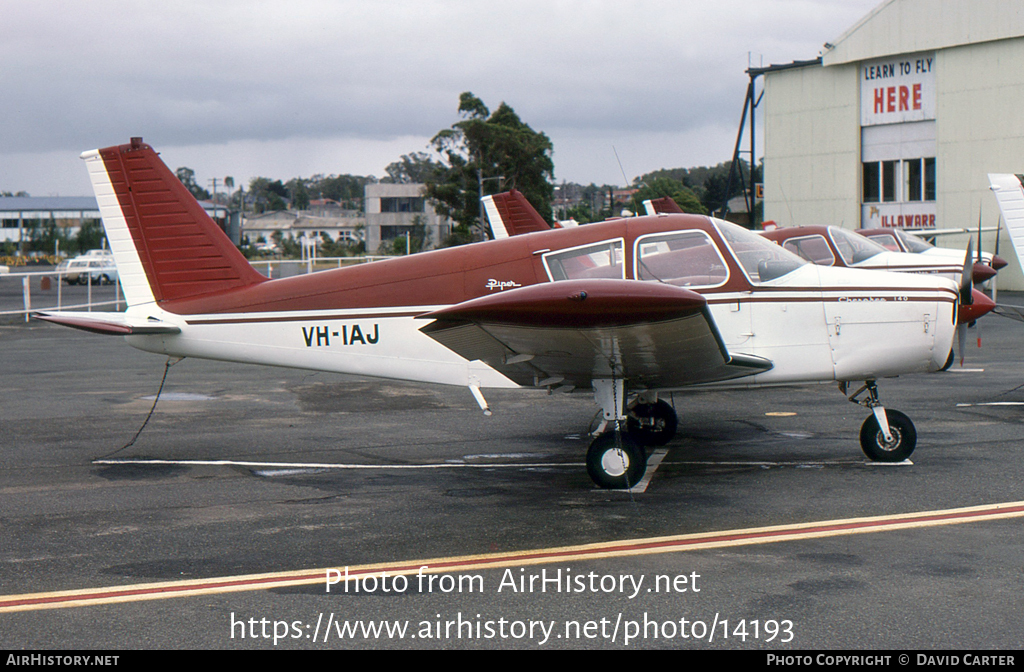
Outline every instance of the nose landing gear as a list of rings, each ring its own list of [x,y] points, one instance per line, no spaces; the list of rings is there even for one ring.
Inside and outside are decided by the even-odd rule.
[[[850,401],[870,409],[872,413],[862,425],[860,436],[862,450],[870,460],[880,462],[900,462],[908,459],[916,447],[917,438],[916,429],[909,417],[897,410],[885,409],[879,400],[877,387],[874,380],[869,380],[850,397]],[[842,382],[839,389],[846,395],[848,383]],[[869,393],[866,399],[857,399],[865,392]]]

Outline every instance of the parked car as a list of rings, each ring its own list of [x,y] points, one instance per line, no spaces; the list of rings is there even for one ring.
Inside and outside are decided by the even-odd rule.
[[[112,254],[99,250],[91,250],[85,254],[74,258],[62,261],[57,267],[57,272],[60,278],[69,285],[76,284],[110,284],[118,280],[118,272]]]

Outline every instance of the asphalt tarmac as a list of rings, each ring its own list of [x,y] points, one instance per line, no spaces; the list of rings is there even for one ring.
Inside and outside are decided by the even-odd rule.
[[[1022,641],[1024,567],[1022,429],[1024,396],[1024,325],[991,315],[979,322],[984,346],[978,350],[973,330],[964,368],[879,382],[882,401],[914,419],[920,437],[910,465],[872,465],[861,455],[857,434],[869,411],[848,402],[834,386],[675,394],[681,429],[664,453],[655,454],[643,493],[595,489],[582,465],[596,408],[591,393],[488,392],[494,416],[484,417],[468,390],[186,359],[170,367],[156,410],[132,446],[159,389],[166,359],[130,348],[120,338],[96,336],[41,323],[0,326],[3,361],[0,394],[0,649],[189,649],[514,648],[832,650],[1019,649]],[[346,567],[364,581],[337,584]]]

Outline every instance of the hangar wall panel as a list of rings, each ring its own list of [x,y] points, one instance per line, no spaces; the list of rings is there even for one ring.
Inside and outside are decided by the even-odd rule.
[[[828,68],[813,66],[775,72],[765,78],[764,114],[765,172],[765,219],[775,221],[783,226],[845,223],[847,227],[859,220],[860,118],[858,68],[853,65]]]
[[[939,52],[937,151],[937,170],[941,180],[937,205],[940,219],[947,226],[976,226],[980,211],[987,226],[996,225],[998,209],[989,188],[987,173],[1024,173],[1024,117],[1021,112],[1024,102],[1024,37],[959,47]],[[1024,276],[1004,235],[1000,243],[1000,252],[1011,264],[999,274],[999,287],[1024,291]],[[985,250],[991,251],[994,245],[994,233],[984,237]],[[959,243],[966,245],[966,237]]]
[[[942,49],[1015,37],[1024,34],[1024,12],[1020,11],[1020,0],[985,0],[969,2],[964,0],[887,0],[834,41],[835,47],[822,55],[825,66],[862,61],[891,55]]]

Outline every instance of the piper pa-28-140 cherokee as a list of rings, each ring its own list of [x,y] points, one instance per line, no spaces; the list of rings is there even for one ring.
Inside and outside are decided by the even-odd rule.
[[[864,386],[849,399],[872,409],[860,432],[863,449],[873,460],[902,461],[914,450],[917,431],[906,416],[879,404],[875,380],[907,373],[939,370],[953,341],[961,288],[943,278],[814,266],[738,226],[703,216],[662,214],[545,231],[272,281],[256,272],[150,147],[134,137],[129,144],[84,153],[128,306],[124,313],[45,312],[39,318],[89,331],[121,335],[135,348],[174,357],[192,357],[466,386],[487,413],[482,388],[530,387],[592,390],[603,411],[603,430],[588,447],[587,472],[602,487],[628,487],[640,480],[646,468],[645,445],[661,445],[674,436],[676,413],[659,395],[693,386],[718,385],[748,387],[803,383],[862,381]]]

